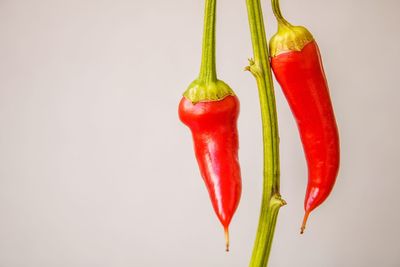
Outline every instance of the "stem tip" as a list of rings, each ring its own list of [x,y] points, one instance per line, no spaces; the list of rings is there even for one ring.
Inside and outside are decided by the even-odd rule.
[[[303,234],[305,230],[308,218],[310,214],[310,211],[306,211],[304,216],[301,228],[300,234]]]
[[[227,228],[225,228],[225,234],[226,248],[226,252],[229,252],[229,229]]]

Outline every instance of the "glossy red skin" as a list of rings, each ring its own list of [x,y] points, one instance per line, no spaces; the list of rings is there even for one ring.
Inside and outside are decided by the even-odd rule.
[[[339,136],[326,79],[318,46],[316,42],[312,41],[305,46],[300,52],[296,51],[292,51],[275,56],[271,60],[272,68],[277,79],[286,97],[297,123],[306,157],[308,168],[308,184],[304,204],[306,215],[321,204],[329,195],[334,185],[338,173],[340,156],[339,145]]]
[[[200,171],[209,193],[214,210],[225,229],[228,229],[232,217],[238,206],[241,194],[241,176],[238,158],[238,143],[237,120],[239,112],[239,99],[235,96],[228,96],[219,101],[215,101],[201,102],[194,104],[189,100],[183,97],[179,105],[179,116],[182,122],[188,126],[192,133],[195,153]]]

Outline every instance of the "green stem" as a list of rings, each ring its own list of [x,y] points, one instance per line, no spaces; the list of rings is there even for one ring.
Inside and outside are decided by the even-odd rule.
[[[215,35],[216,13],[216,0],[206,0],[205,6],[204,23],[202,50],[202,55],[200,72],[198,80],[205,82],[206,84],[217,81],[216,69],[215,48]]]
[[[282,15],[280,7],[280,3],[279,0],[271,0],[272,8],[274,14],[278,22],[278,28],[281,27],[289,26],[290,27],[291,25]]]
[[[279,176],[280,176],[279,165],[279,141],[275,98],[271,70],[269,60],[268,48],[264,26],[263,17],[260,0],[246,0],[254,55],[254,60],[250,60],[250,65],[247,69],[253,74],[256,79],[258,88],[260,101],[263,133],[264,167],[263,172],[263,193],[259,224],[250,265],[250,267],[263,267],[267,265],[272,243],[277,218],[280,207],[286,204],[279,194],[280,185]]]

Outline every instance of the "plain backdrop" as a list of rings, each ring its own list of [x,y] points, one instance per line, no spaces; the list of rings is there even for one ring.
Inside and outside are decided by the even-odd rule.
[[[112,0],[0,0],[0,267],[201,267],[247,267],[250,258],[257,225],[261,198],[262,174],[262,147],[260,113],[255,79],[243,70],[252,54],[245,1],[218,0],[217,51],[218,73],[236,92],[241,102],[239,125],[243,192],[240,205],[231,224],[231,252],[225,254],[223,231],[213,211],[195,160],[189,130],[178,121],[177,106],[183,92],[199,72],[204,1],[172,0],[138,1]],[[340,132],[342,157],[340,173],[334,191],[326,202],[312,214],[305,235],[299,235],[307,176],[305,161],[295,122],[278,85],[276,91],[281,143],[281,192],[288,204],[280,211],[270,262],[271,267],[311,266],[332,267],[400,266],[400,173],[399,79],[400,5],[399,0],[342,0],[332,1],[310,0],[281,0],[282,11],[291,22],[307,26],[318,41],[323,57]],[[276,31],[276,24],[268,1],[263,1],[268,37]]]

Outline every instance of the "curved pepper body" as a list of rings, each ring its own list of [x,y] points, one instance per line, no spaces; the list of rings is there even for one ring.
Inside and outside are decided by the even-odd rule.
[[[306,211],[305,220],[306,222],[309,213],[323,202],[329,195],[334,185],[338,173],[340,153],[339,152],[339,136],[331,101],[319,50],[317,43],[313,40],[304,46],[301,51],[288,51],[277,55],[271,59],[272,68],[289,104],[298,126],[308,166],[309,176],[304,206]],[[304,230],[305,222],[304,222],[302,230]]]
[[[228,227],[233,215],[237,208],[241,194],[241,176],[238,158],[238,143],[237,120],[239,112],[239,99],[235,96],[228,96],[218,101],[207,101],[194,104],[184,96],[179,103],[179,116],[182,122],[190,128],[193,138],[195,154],[201,174],[208,190],[214,210],[227,233]]]

